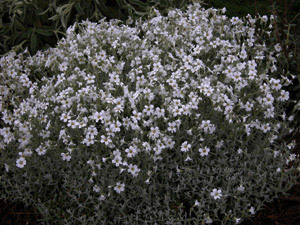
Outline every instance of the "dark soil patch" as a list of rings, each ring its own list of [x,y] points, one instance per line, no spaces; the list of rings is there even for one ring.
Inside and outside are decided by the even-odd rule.
[[[271,203],[265,204],[264,210],[260,211],[256,214],[254,218],[249,219],[242,223],[242,225],[300,225],[300,182],[293,186],[289,192],[289,196],[280,198],[275,200]]]
[[[0,200],[0,225],[39,225],[41,224],[37,222],[40,217],[41,219],[41,216],[36,213],[35,212],[33,208],[25,208],[24,204],[20,203],[16,203],[6,202],[4,200]]]

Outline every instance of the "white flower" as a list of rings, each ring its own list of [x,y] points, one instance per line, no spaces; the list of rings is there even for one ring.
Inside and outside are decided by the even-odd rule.
[[[224,142],[225,141],[221,140],[217,142],[216,147],[216,148],[220,149],[224,144]]]
[[[69,120],[67,126],[73,128],[74,129],[78,127],[79,126],[79,122],[78,122],[74,120]]]
[[[177,127],[176,122],[169,122],[168,125],[168,129],[166,129],[172,133],[176,132],[176,125]]]
[[[106,198],[102,193],[100,197],[99,196],[99,201],[104,201]]]
[[[289,161],[294,161],[296,159],[297,155],[295,154],[290,154],[289,159]]]
[[[142,113],[140,112],[138,112],[134,110],[132,114],[134,115],[132,116],[131,117],[133,121],[137,121],[141,119]]]
[[[100,112],[95,112],[92,117],[97,123],[98,121],[103,119],[104,117],[104,111]]]
[[[150,184],[150,178],[148,178],[145,182],[146,184]]]
[[[103,143],[108,146],[109,145],[113,142],[112,141],[109,137],[104,136],[106,135],[101,135],[101,139],[100,142]]]
[[[152,127],[151,126],[150,131],[148,135],[150,138],[154,140],[155,139],[159,137],[160,133],[160,131],[158,127]]]
[[[211,196],[212,197],[216,200],[221,198],[222,197],[222,193],[221,195],[222,192],[221,189],[218,189],[214,188],[210,194]]]
[[[271,128],[269,124],[270,123],[265,123],[267,124],[263,124],[261,127],[261,130],[265,133],[266,133],[271,130]]]
[[[61,156],[64,161],[70,161],[71,157],[69,154],[70,153],[61,153]]]
[[[245,189],[241,184],[237,189],[238,191],[243,193]]]
[[[123,183],[117,182],[116,187],[115,185],[114,190],[118,193],[119,193],[123,192],[125,188],[125,184]]]
[[[128,129],[129,128],[131,123],[130,118],[127,117],[122,119],[123,123],[122,122],[123,127],[127,128]]]
[[[234,218],[236,224],[239,224],[241,222],[241,218]]]
[[[197,201],[199,200],[196,200],[193,206],[196,207],[194,206],[199,206],[201,204]]]
[[[144,113],[148,116],[150,116],[154,111],[154,106],[153,105],[147,106],[149,105],[146,105],[143,111],[143,113]]]
[[[205,216],[204,220],[205,218],[204,222],[207,224],[209,224],[213,223],[213,221],[210,217],[209,215],[205,215]]]
[[[154,113],[158,118],[163,117],[164,117],[165,113],[165,110],[158,107],[157,107]]]
[[[282,85],[280,84],[280,80],[278,79],[271,78],[270,83],[272,85],[271,88],[274,89],[278,91],[281,89]]]
[[[137,176],[140,171],[140,169],[135,165],[129,164],[128,167],[128,172],[131,173],[135,178]]]
[[[207,156],[209,154],[210,150],[209,148],[205,146],[204,148],[199,148],[199,150],[198,150],[201,156],[204,157],[202,156]]]
[[[66,62],[64,62],[59,65],[59,70],[63,72],[67,70],[68,66],[68,63]]]
[[[135,146],[131,146],[124,151],[127,153],[127,157],[130,158],[134,157],[137,153],[138,151],[137,147]]]
[[[94,137],[92,136],[86,136],[84,140],[83,139],[82,143],[87,145],[88,146],[89,146],[95,143]]]
[[[203,129],[205,133],[209,133],[210,134],[214,133],[215,129],[216,129],[214,125],[212,124],[211,124],[210,120],[203,120],[201,123],[200,128],[201,128]]]
[[[118,155],[116,155],[112,161],[112,163],[114,163],[118,168],[121,163],[122,165],[122,157]]]
[[[88,127],[86,135],[89,136],[91,136],[93,138],[95,136],[97,136],[98,132],[96,127],[92,126],[91,126],[89,127]]]
[[[26,75],[24,76],[25,75],[21,75],[20,80],[20,81],[22,84],[24,86],[28,88],[32,85],[32,83]]]
[[[250,214],[253,215],[255,214],[255,208],[253,207],[252,206],[249,210]]]
[[[274,98],[271,93],[267,93],[267,96],[263,98],[264,103],[267,105],[272,105],[274,100]]]
[[[281,51],[281,47],[279,43],[277,43],[274,47],[277,52],[280,52]]]
[[[278,99],[280,101],[285,101],[289,100],[289,92],[284,90],[281,90],[280,95]]]
[[[119,128],[123,125],[118,121],[116,121],[116,122],[111,124],[110,127],[113,132],[120,132],[121,129]]]
[[[26,159],[23,157],[19,157],[21,158],[17,159],[16,164],[17,167],[19,168],[23,168],[26,164]]]
[[[235,25],[241,22],[243,22],[237,17],[231,17],[233,18],[229,21],[234,25]]]
[[[97,193],[101,192],[100,191],[100,187],[98,185],[94,185],[93,187],[93,191]]]
[[[39,146],[35,151],[37,152],[39,156],[45,155],[46,153],[46,148],[41,146]]]
[[[254,105],[250,102],[247,102],[244,106],[246,111],[249,112],[252,110],[253,106]]]
[[[187,156],[185,160],[187,162],[188,161],[192,161],[192,158],[189,157],[191,156]]]
[[[190,151],[188,150],[191,148],[191,144],[189,144],[186,140],[183,144],[182,142],[181,149],[181,151],[184,152]]]
[[[8,164],[4,163],[5,167],[5,171],[8,172],[9,172],[10,166]]]

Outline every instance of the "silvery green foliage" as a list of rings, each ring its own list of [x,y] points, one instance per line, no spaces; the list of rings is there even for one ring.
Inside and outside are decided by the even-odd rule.
[[[276,56],[281,53],[279,45],[270,50],[256,40],[255,27],[257,23],[269,24],[270,20],[264,17],[254,19],[248,16],[248,22],[237,18],[230,19],[223,15],[223,10],[202,9],[199,4],[193,4],[184,13],[178,10],[170,11],[167,17],[162,17],[157,10],[146,22],[138,21],[132,27],[116,21],[93,23],[88,21],[69,27],[66,39],[61,40],[56,47],[29,57],[22,55],[11,55],[1,58],[1,114],[4,125],[0,132],[2,176],[0,181],[4,198],[23,201],[34,206],[42,213],[45,223],[60,224],[235,224],[252,215],[266,202],[287,191],[296,179],[298,160],[296,155],[290,153],[293,145],[282,142],[282,137],[290,132],[288,128],[290,118],[284,114],[284,105],[289,99],[289,93],[282,88],[289,83],[288,78],[276,79],[271,76],[276,69]],[[40,76],[42,80],[34,82],[33,77]]]

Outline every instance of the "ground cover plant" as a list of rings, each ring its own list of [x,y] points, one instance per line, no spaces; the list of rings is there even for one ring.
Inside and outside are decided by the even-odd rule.
[[[2,198],[22,201],[37,208],[43,216],[43,222],[53,224],[165,224],[238,223],[254,213],[266,202],[287,191],[297,178],[299,161],[296,155],[291,153],[294,143],[286,144],[282,138],[291,132],[290,125],[294,117],[285,114],[285,106],[289,99],[289,93],[283,88],[291,83],[288,73],[279,78],[272,77],[277,68],[277,58],[282,54],[280,45],[267,46],[256,37],[256,24],[264,24],[264,32],[271,34],[272,17],[262,16],[255,18],[249,16],[244,20],[237,18],[228,18],[223,14],[226,10],[204,9],[196,3],[185,12],[173,10],[164,18],[156,9],[147,21],[127,21],[127,25],[115,20],[108,22],[101,20],[98,24],[87,21],[74,25],[68,29],[66,38],[62,39],[57,46],[32,56],[12,53],[1,58],[1,109],[4,126],[0,131],[1,137],[0,164],[2,168],[0,184],[3,189]]]

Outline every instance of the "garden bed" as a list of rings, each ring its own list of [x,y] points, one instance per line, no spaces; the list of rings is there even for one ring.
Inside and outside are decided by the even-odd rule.
[[[199,4],[190,5],[186,13],[171,10],[165,18],[155,11],[149,21],[138,21],[133,28],[116,21],[93,23],[86,21],[68,28],[66,39],[58,43],[57,47],[27,58],[22,55],[9,55],[3,59],[4,94],[1,106],[4,110],[2,119],[7,126],[0,130],[3,137],[0,162],[3,166],[0,186],[3,190],[0,198],[21,201],[34,207],[21,213],[22,204],[8,204],[4,202],[0,212],[7,220],[6,224],[22,224],[21,218],[27,219],[26,224],[33,224],[40,220],[47,224],[96,224],[100,222],[106,225],[141,224],[235,224],[252,215],[263,215],[262,206],[280,196],[278,201],[294,201],[295,191],[290,195],[284,195],[299,179],[299,159],[291,150],[296,146],[284,137],[292,131],[294,115],[287,117],[285,108],[289,100],[289,93],[285,90],[292,81],[292,75],[277,73],[277,59],[282,54],[280,44],[268,46],[255,37],[262,33],[269,34],[274,17],[249,17],[245,20],[224,17],[225,10],[202,10]],[[43,77],[37,84],[31,80],[32,75]],[[283,218],[273,214],[266,219]],[[268,30],[255,29],[259,25]],[[27,221],[32,218],[35,222]]]

